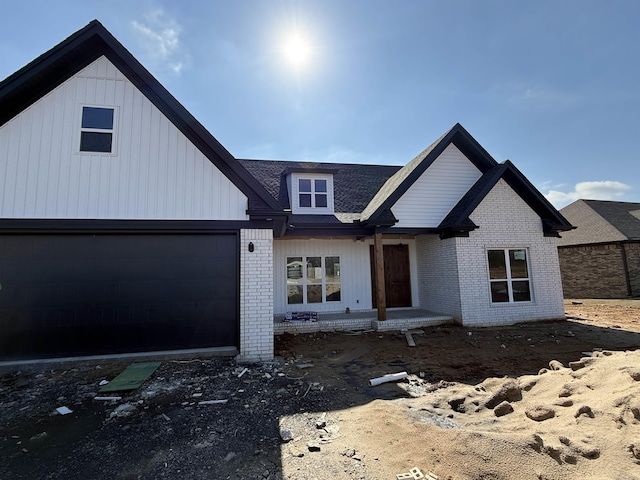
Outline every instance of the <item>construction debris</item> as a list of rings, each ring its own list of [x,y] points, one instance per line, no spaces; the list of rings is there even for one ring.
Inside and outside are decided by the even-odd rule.
[[[410,331],[405,331],[405,337],[407,341],[408,346],[413,347],[417,346],[416,345],[412,335]]]
[[[434,474],[430,472],[425,476],[418,467],[413,467],[409,472],[405,473],[401,473],[396,475],[396,480],[438,480],[438,477]]]
[[[398,372],[400,373],[390,374],[369,380],[369,386],[376,386],[384,383],[396,381],[404,379],[408,376],[408,372]]]
[[[210,400],[200,401],[199,400],[198,405],[205,405],[222,404],[226,404],[228,401],[228,399],[222,399],[218,400]]]
[[[161,362],[147,362],[145,363],[134,363],[130,365],[110,382],[99,389],[100,393],[134,390],[141,386],[155,371],[161,364]]]

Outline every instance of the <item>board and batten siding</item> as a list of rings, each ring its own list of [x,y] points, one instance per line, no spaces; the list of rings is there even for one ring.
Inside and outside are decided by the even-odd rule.
[[[401,197],[391,208],[394,215],[399,220],[395,227],[405,228],[421,227],[426,228],[437,227],[444,218],[480,177],[481,173],[469,159],[454,145],[450,144]]]
[[[247,220],[247,197],[202,154],[107,58],[101,57],[0,127],[0,217],[9,218],[167,219]],[[115,107],[114,154],[88,154],[79,152],[80,125],[82,105]]]
[[[294,311],[343,312],[348,308],[352,311],[372,309],[372,295],[369,248],[373,243],[373,239],[367,239],[360,241],[353,239],[282,239],[273,241],[274,253],[274,311],[276,315]],[[340,256],[341,301],[321,303],[288,305],[286,293],[286,257],[300,257],[303,256]],[[418,305],[418,295],[415,240],[407,239],[401,242],[407,244],[409,249],[412,301],[414,306]],[[384,240],[383,244],[398,244],[399,240]]]

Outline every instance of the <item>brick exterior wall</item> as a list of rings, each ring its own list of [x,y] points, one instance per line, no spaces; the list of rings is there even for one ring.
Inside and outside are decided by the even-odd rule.
[[[419,304],[420,308],[453,316],[455,321],[459,323],[462,321],[462,312],[460,300],[460,290],[455,239],[440,240],[439,235],[418,235],[416,239],[417,272],[418,276]]]
[[[462,314],[462,324],[472,326],[485,326],[506,325],[522,322],[565,318],[564,312],[562,288],[557,249],[556,238],[544,236],[540,218],[511,188],[504,180],[500,180],[469,218],[480,227],[471,232],[469,237],[455,238]],[[526,248],[528,253],[532,298],[532,302],[492,303],[490,295],[487,250],[493,248]]]
[[[246,362],[273,360],[274,352],[273,287],[273,238],[272,231],[268,229],[242,229],[240,233],[240,354],[237,361]],[[251,241],[254,245],[254,251],[250,253],[248,245]]]
[[[622,248],[620,242],[594,245],[562,246],[558,248],[564,294],[566,298],[620,298],[628,296],[628,290],[624,267]],[[624,243],[627,259],[632,295],[640,297],[640,242]]]
[[[631,285],[631,292],[632,296],[640,296],[640,242],[635,242],[631,243],[625,243],[630,281]]]

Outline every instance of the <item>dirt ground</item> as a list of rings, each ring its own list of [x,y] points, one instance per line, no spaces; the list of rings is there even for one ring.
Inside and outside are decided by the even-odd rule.
[[[367,332],[277,336],[275,362],[256,365],[239,365],[227,357],[165,361],[141,387],[114,401],[95,400],[100,381],[113,379],[127,364],[86,362],[10,373],[0,376],[0,479],[304,479],[393,479],[415,467],[444,479],[640,479],[640,300],[616,301],[575,300],[566,302],[567,321],[519,325],[502,328],[470,329],[452,325],[411,331],[416,347],[409,347],[404,334]],[[371,387],[368,380],[398,371],[409,373],[406,379]],[[66,406],[73,412],[62,416],[55,408]],[[227,402],[200,404],[214,399]]]

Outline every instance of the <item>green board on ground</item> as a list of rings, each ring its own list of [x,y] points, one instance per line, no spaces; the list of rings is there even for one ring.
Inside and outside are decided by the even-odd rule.
[[[135,363],[130,365],[122,372],[106,385],[102,386],[99,391],[100,393],[109,392],[125,391],[137,389],[142,383],[148,379],[161,364],[161,362],[149,362],[147,363]]]

